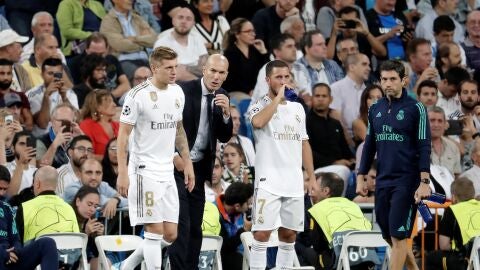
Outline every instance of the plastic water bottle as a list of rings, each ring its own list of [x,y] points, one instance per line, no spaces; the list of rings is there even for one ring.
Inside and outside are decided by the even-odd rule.
[[[285,93],[285,99],[292,102],[297,102],[299,101],[299,97],[298,96],[293,89],[287,88],[286,86],[285,90],[284,95]]]
[[[427,200],[440,204],[444,204],[446,200],[446,196],[444,194],[436,193],[432,193],[427,199]]]
[[[424,201],[420,201],[418,204],[418,210],[420,213],[422,217],[426,224],[427,223],[432,222],[433,218],[427,205],[422,202]]]

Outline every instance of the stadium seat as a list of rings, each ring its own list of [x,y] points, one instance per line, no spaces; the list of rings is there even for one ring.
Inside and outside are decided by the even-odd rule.
[[[480,244],[480,236],[476,236],[473,243],[472,250],[470,256],[469,264],[468,266],[468,270],[480,270],[480,258],[479,254]]]
[[[98,261],[100,270],[108,270],[111,268],[108,268],[109,263],[105,251],[118,252],[123,252],[132,251],[136,249],[140,245],[143,240],[141,237],[134,235],[106,235],[104,236],[96,236],[95,241],[99,254]],[[142,264],[142,270],[145,269],[143,262]]]
[[[68,260],[72,257],[69,252],[65,253],[64,251],[72,250],[76,250],[81,249],[80,260],[80,269],[89,270],[89,265],[87,260],[86,249],[87,244],[88,240],[88,236],[83,233],[52,233],[50,234],[46,234],[37,238],[41,238],[48,237],[52,239],[56,242],[57,249],[60,255],[59,259],[66,264],[72,264],[76,262],[76,258],[74,262]],[[40,270],[40,267],[36,268]]]
[[[223,240],[221,236],[204,236],[202,242],[201,251],[199,261],[199,269],[222,270],[221,251]],[[201,267],[203,263],[206,267]]]
[[[243,265],[242,269],[245,270],[249,270],[250,248],[251,247],[253,240],[253,234],[250,232],[243,232],[240,237],[244,248],[243,261]],[[268,244],[268,247],[277,247],[279,243],[277,231],[273,231],[271,234]],[[296,254],[295,252],[295,254],[293,268],[290,269],[295,269],[302,270],[300,269],[309,270],[314,270],[314,267],[310,266],[300,266],[298,258]]]
[[[382,234],[380,232],[372,231],[352,231],[346,235],[343,239],[342,249],[341,250],[337,267],[337,270],[341,270],[342,269],[346,270],[350,270],[349,259],[349,253],[348,251],[349,247],[359,247],[372,248],[387,247],[384,260],[382,266],[382,270],[387,269],[390,251],[390,248],[387,242],[382,238]]]

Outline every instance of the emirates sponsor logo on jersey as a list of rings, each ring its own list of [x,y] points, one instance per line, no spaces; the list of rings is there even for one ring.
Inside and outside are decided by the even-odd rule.
[[[284,131],[282,132],[273,131],[273,136],[275,140],[283,140],[300,141],[301,139],[301,134],[296,131],[294,126],[290,125],[284,125]]]
[[[171,129],[176,128],[177,124],[177,122],[173,114],[164,113],[163,116],[164,121],[161,122],[151,121],[151,129],[154,130],[158,130]]]

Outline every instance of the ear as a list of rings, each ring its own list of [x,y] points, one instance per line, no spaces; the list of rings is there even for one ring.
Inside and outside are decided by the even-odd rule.
[[[449,126],[449,122],[445,119],[446,124],[445,125],[445,131],[448,130]]]
[[[407,86],[408,79],[409,81],[408,75],[405,75],[402,79],[402,81],[401,79],[402,85],[403,87],[407,87],[408,85]]]

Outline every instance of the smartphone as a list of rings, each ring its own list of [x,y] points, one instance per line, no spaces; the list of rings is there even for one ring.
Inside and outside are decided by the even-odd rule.
[[[54,79],[57,81],[62,79],[63,75],[63,73],[61,72],[55,72],[53,75]]]
[[[27,142],[26,140],[27,147],[37,148],[36,147],[36,142],[34,138],[29,136],[27,138]]]
[[[409,27],[405,27],[401,34],[400,35],[400,36],[402,39],[405,38],[405,37],[407,33],[411,33],[411,36],[414,36],[414,32],[415,30],[413,28]]]
[[[103,217],[103,214],[101,210],[102,210],[99,206],[96,210],[95,215],[95,219],[99,222],[104,223],[105,221],[105,217]]]
[[[65,120],[61,120],[61,126],[63,126],[64,127],[63,132],[72,132],[72,125],[71,121]]]
[[[14,115],[6,115],[4,119],[6,125],[8,125],[12,123],[14,119],[13,116]]]
[[[462,120],[448,120],[449,126],[450,127],[446,130],[444,135],[461,135],[463,131],[463,124]]]
[[[249,207],[247,211],[245,213],[246,220],[251,221],[252,217],[252,208]]]
[[[357,22],[353,20],[345,19],[347,20],[343,20],[344,24],[345,25],[341,28],[349,29],[353,29],[357,27]]]

